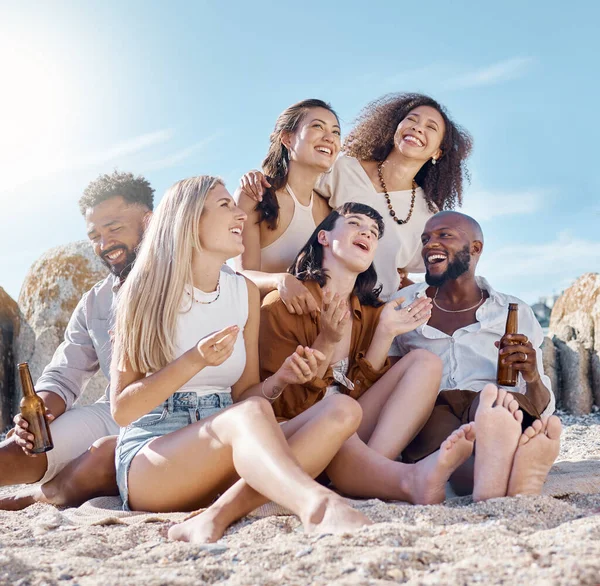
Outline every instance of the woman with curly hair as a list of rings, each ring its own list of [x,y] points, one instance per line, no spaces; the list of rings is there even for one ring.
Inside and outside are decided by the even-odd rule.
[[[320,176],[331,168],[341,148],[339,120],[330,105],[318,99],[306,99],[286,108],[279,116],[270,137],[270,147],[262,165],[262,173],[258,171],[248,173],[242,180],[241,193],[238,197],[239,205],[249,216],[243,235],[245,250],[236,261],[238,270],[256,284],[263,296],[273,290],[278,290],[289,312],[301,315],[317,312],[317,305],[304,285],[286,271],[314,229],[328,214],[330,209],[326,200],[315,193],[314,188]],[[244,191],[253,185],[261,185],[264,190],[252,197]]]
[[[386,299],[407,281],[402,282],[402,276],[410,272],[425,272],[420,253],[420,236],[426,220],[437,211],[454,208],[462,203],[463,177],[466,173],[465,162],[471,151],[472,141],[470,135],[451,120],[443,107],[435,100],[422,94],[402,93],[386,95],[367,105],[359,115],[355,126],[344,142],[343,155],[337,159],[330,172],[323,174],[315,189],[335,208],[350,200],[367,204],[379,211],[385,219],[386,233],[377,250],[375,264],[382,286],[382,298]],[[261,183],[255,179],[252,187],[255,195],[261,191]],[[253,193],[248,186],[244,190]]]

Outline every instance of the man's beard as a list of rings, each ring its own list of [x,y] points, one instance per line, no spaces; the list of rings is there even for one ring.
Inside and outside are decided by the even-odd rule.
[[[452,262],[448,262],[447,268],[444,273],[437,275],[431,275],[427,268],[425,279],[428,285],[437,287],[441,287],[443,285],[449,280],[454,280],[469,270],[471,256],[469,250],[469,245],[465,245],[463,249],[456,253]]]
[[[136,250],[130,250],[125,247],[115,247],[103,254],[100,258],[101,260],[107,267],[112,274],[120,278],[123,282],[133,267],[136,257]],[[105,255],[120,249],[125,251],[126,256],[125,261],[116,265],[111,264],[105,257]]]

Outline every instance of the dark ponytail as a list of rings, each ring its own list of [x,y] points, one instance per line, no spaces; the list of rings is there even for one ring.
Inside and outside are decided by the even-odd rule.
[[[279,214],[279,205],[277,201],[276,192],[286,186],[290,160],[288,150],[282,142],[283,133],[293,133],[297,130],[308,111],[314,108],[323,108],[329,111],[338,118],[336,113],[328,103],[318,99],[308,99],[299,102],[289,107],[280,114],[276,122],[275,127],[270,136],[270,145],[269,150],[262,164],[262,171],[271,185],[266,191],[261,202],[257,204],[255,208],[259,213],[259,222],[265,221],[269,229],[276,230]]]

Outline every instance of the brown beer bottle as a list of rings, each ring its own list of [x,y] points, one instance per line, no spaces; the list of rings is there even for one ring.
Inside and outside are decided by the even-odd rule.
[[[509,303],[508,315],[506,323],[505,332],[500,341],[499,346],[499,351],[507,346],[515,343],[506,338],[508,334],[518,334],[518,304],[514,303]],[[501,364],[501,357],[500,353],[498,357],[497,380],[498,385],[512,387],[517,386],[518,376],[518,371],[514,370],[510,364]]]
[[[23,397],[20,403],[21,413],[22,417],[28,422],[28,430],[34,437],[33,442],[33,448],[29,451],[34,454],[44,453],[54,448],[49,425],[46,415],[45,405],[43,399],[36,394],[27,362],[25,363],[19,363],[18,367],[23,393]]]

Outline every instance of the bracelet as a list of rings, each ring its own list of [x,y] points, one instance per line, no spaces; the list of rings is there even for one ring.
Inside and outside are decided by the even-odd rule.
[[[265,383],[272,377],[270,376],[262,382],[261,387],[261,392],[262,394],[267,400],[272,401],[276,400],[282,393],[284,389],[284,387],[279,388],[279,391],[275,394],[271,396],[268,396],[265,392]],[[277,386],[273,388],[277,389]]]

